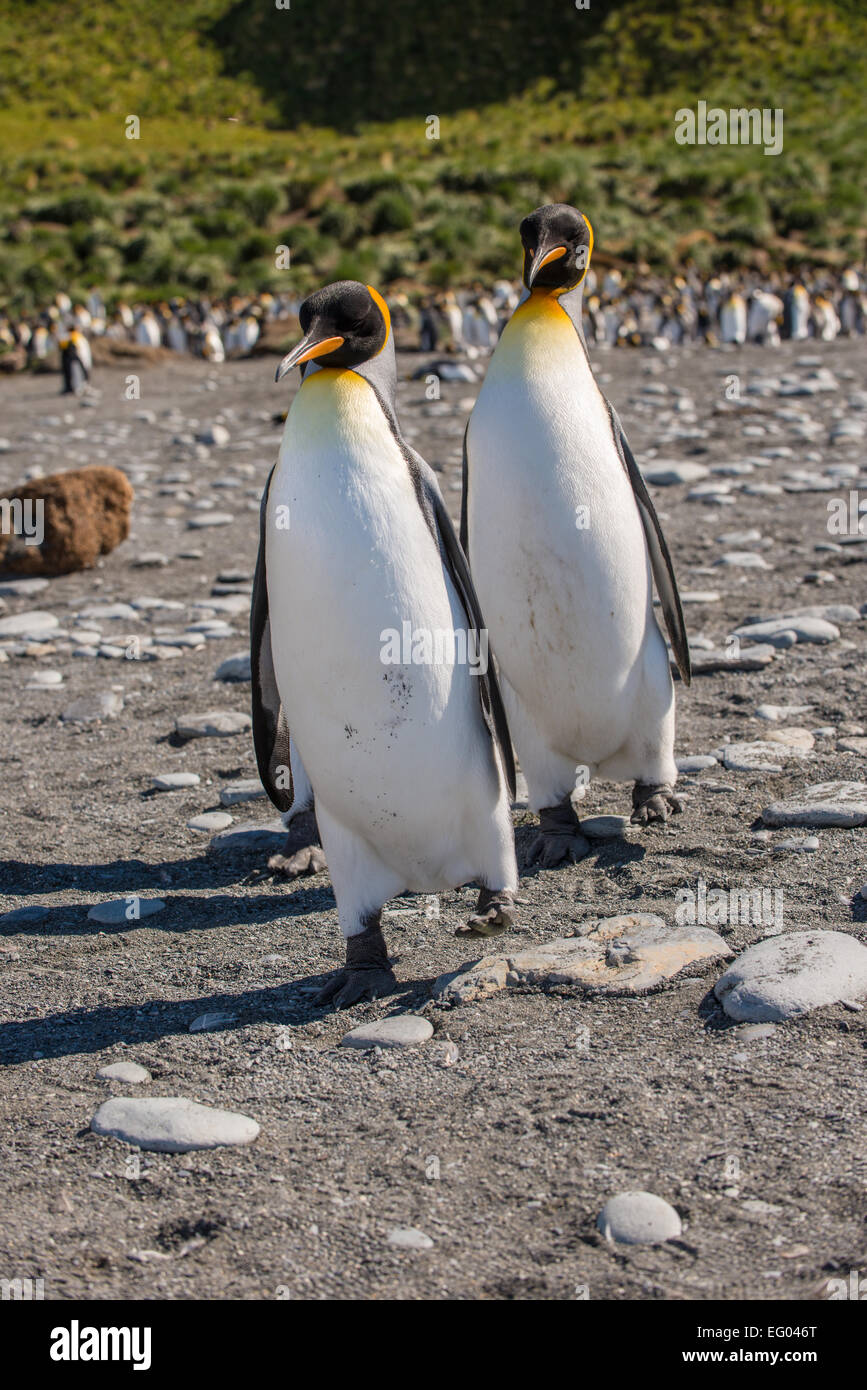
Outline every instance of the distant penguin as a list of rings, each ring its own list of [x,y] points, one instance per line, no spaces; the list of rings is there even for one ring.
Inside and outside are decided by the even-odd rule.
[[[747,333],[747,308],[743,295],[733,291],[724,301],[721,306],[719,315],[720,337],[720,342],[741,345],[746,341]]]
[[[810,310],[809,296],[803,284],[797,283],[787,290],[783,298],[783,337],[796,341],[805,340],[809,334]]]
[[[841,326],[835,307],[825,295],[816,295],[813,304],[813,311],[812,316],[814,333],[816,337],[823,341],[833,341],[840,334]]]
[[[136,322],[134,333],[135,341],[142,346],[155,347],[161,346],[162,338],[160,325],[154,313],[149,309],[143,311]]]
[[[81,395],[85,390],[89,382],[92,368],[92,357],[89,342],[79,330],[73,330],[60,344],[63,385],[61,394],[70,394]]]
[[[395,985],[381,926],[381,908],[404,890],[432,893],[476,879],[482,886],[469,934],[491,935],[511,924],[517,879],[510,805],[514,776],[511,748],[494,670],[484,658],[485,628],[469,571],[431,470],[403,439],[395,415],[396,363],[388,309],[374,288],[345,280],[311,295],[300,307],[301,341],[280,363],[277,379],[303,364],[303,380],[288,413],[280,455],[263,497],[251,619],[254,739],[262,783],[288,823],[313,800],[346,942],[346,964],[320,996],[341,1006],[392,991]]]
[[[517,754],[528,784],[530,808],[540,814],[540,832],[530,853],[548,868],[583,848],[571,794],[593,777],[633,781],[633,822],[663,821],[682,807],[674,792],[674,694],[666,644],[653,616],[653,577],[683,681],[690,682],[689,648],[673,568],[656,513],[615,411],[599,390],[589,362],[581,326],[582,280],[593,250],[589,220],[574,208],[560,204],[537,209],[521,222],[526,295],[500,337],[468,425],[465,442],[462,538],[498,662],[505,705]]]

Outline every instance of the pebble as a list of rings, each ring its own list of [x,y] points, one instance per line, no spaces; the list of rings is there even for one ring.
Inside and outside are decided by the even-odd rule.
[[[213,511],[204,513],[188,518],[187,525],[189,529],[200,529],[223,526],[232,524],[235,519],[232,514]]]
[[[656,462],[641,470],[645,482],[655,486],[667,486],[693,483],[709,476],[709,469],[701,464],[686,462]]]
[[[111,1080],[133,1085],[148,1083],[152,1080],[152,1074],[148,1069],[134,1062],[126,1061],[119,1061],[105,1066],[99,1069],[96,1074],[98,1079]]]
[[[251,678],[251,658],[249,652],[244,652],[225,659],[218,667],[215,673],[215,680],[230,682],[249,682]]]
[[[258,778],[236,780],[228,784],[220,790],[219,798],[222,805],[231,806],[259,799],[266,798],[267,794]]]
[[[845,1000],[856,1000],[867,993],[867,949],[853,937],[840,932],[819,930],[789,933],[768,938],[749,948],[729,966],[713,989],[728,1016],[740,1022],[772,1023],[804,1015],[813,1009]]]
[[[210,841],[209,852],[217,853],[243,851],[253,854],[272,854],[281,851],[286,841],[286,831],[280,818],[267,822],[246,822],[234,825],[228,829],[217,833]]]
[[[767,826],[809,826],[814,827],[833,826],[849,828],[867,824],[867,783],[836,781],[806,786],[803,794],[773,803],[763,809],[762,820]]]
[[[91,1130],[97,1134],[114,1137],[142,1149],[161,1152],[180,1153],[229,1145],[245,1145],[255,1141],[261,1129],[256,1121],[245,1115],[210,1107],[180,1097],[162,1097],[145,1099],[115,1098],[101,1104],[91,1122]]]
[[[110,690],[94,695],[85,696],[76,700],[61,713],[61,721],[73,723],[87,723],[100,720],[116,718],[124,708],[124,701],[121,692]]]
[[[131,562],[132,568],[160,568],[169,565],[169,560],[167,556],[160,552],[143,552],[135,557]]]
[[[746,1042],[763,1040],[776,1035],[776,1029],[774,1025],[770,1024],[749,1024],[738,1029],[736,1036],[739,1041]]]
[[[819,840],[817,836],[812,836],[799,840],[792,838],[781,841],[774,846],[774,853],[785,852],[811,853],[819,850]]]
[[[199,814],[186,822],[187,828],[191,830],[211,833],[223,830],[233,823],[233,817],[226,812],[215,811]]]
[[[52,613],[36,610],[21,613],[0,618],[0,637],[43,634],[54,631],[60,625],[57,617]]]
[[[775,656],[775,648],[769,644],[758,644],[734,656],[731,648],[708,651],[691,651],[691,665],[693,675],[710,674],[722,671],[750,671],[759,670],[771,664]]]
[[[201,780],[199,774],[192,772],[170,772],[152,777],[151,784],[155,789],[162,791],[168,791],[195,786],[199,784]]]
[[[0,915],[0,926],[8,926],[34,923],[42,920],[48,916],[49,908],[36,904],[13,909]]]
[[[205,1013],[196,1017],[189,1026],[188,1032],[209,1031],[235,1022],[236,1015],[225,1011],[214,1011]]]
[[[756,707],[755,712],[756,717],[769,722],[776,722],[780,720],[803,715],[811,711],[814,706],[808,705],[783,705],[763,704]]]
[[[619,1194],[608,1200],[598,1216],[597,1227],[607,1241],[628,1244],[659,1244],[669,1240],[679,1238],[682,1232],[682,1224],[678,1213],[671,1205],[652,1193],[641,1191],[631,1191]]]
[[[222,424],[216,423],[202,429],[196,433],[195,438],[198,442],[207,446],[218,447],[224,447],[230,440],[230,433]]]
[[[224,711],[212,711],[197,715],[178,717],[175,721],[175,730],[180,737],[187,739],[210,737],[227,737],[248,731],[251,726],[251,717],[244,712],[226,710]]]
[[[388,1232],[387,1239],[389,1244],[395,1247],[404,1249],[425,1250],[433,1248],[434,1243],[432,1239],[421,1231],[415,1228],[394,1228]]]
[[[773,567],[757,552],[749,551],[731,551],[720,556],[714,563],[718,566],[737,568],[750,568],[767,570]]]
[[[428,1020],[412,1014],[390,1016],[380,1020],[360,1025],[344,1035],[340,1042],[341,1046],[362,1049],[370,1049],[374,1047],[397,1048],[406,1048],[421,1045],[433,1035],[433,1028]]]
[[[630,823],[629,818],[622,816],[608,815],[580,819],[580,826],[581,834],[591,839],[603,840],[623,836],[629,828]]]
[[[49,585],[49,579],[35,577],[0,581],[0,597],[29,597],[45,590]]]
[[[798,617],[788,615],[738,627],[733,634],[743,643],[770,643],[775,646],[777,638],[787,633],[794,633],[796,641],[804,643],[826,644],[840,638],[839,628],[822,618],[810,617]]]
[[[727,745],[723,751],[723,761],[726,769],[741,772],[782,772],[782,763],[774,760],[782,756],[779,749],[770,743],[761,741],[753,742],[738,742]]]
[[[97,904],[91,907],[87,913],[88,919],[104,925],[118,925],[154,915],[164,910],[166,904],[162,899],[143,899],[133,893],[126,897]]]
[[[718,765],[718,759],[711,755],[697,755],[681,757],[675,760],[678,772],[686,774],[692,774]]]
[[[136,612],[131,604],[120,602],[111,604],[89,604],[80,609],[77,618],[92,621],[130,621],[136,619]]]
[[[35,671],[25,688],[29,689],[48,688],[57,687],[63,684],[63,677],[62,673],[56,670],[48,669],[40,669]]]
[[[211,597],[206,600],[198,601],[193,604],[193,608],[197,610],[206,610],[213,613],[234,615],[247,614],[250,608],[249,598],[241,594],[235,594],[223,597]]]

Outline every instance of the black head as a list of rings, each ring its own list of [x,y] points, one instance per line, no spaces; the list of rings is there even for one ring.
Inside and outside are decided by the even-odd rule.
[[[520,233],[524,249],[523,279],[527,289],[571,289],[582,280],[589,266],[593,245],[592,227],[586,217],[576,209],[566,204],[552,204],[539,208],[524,218],[520,226]]]
[[[385,302],[374,288],[355,281],[341,281],[327,286],[308,297],[301,305],[299,316],[303,337],[293,350],[282,359],[276,374],[277,382],[294,367],[314,359],[323,367],[351,368],[375,356],[386,343],[390,330],[389,312]]]

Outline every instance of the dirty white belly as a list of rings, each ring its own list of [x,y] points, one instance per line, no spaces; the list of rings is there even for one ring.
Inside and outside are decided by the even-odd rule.
[[[403,632],[403,623],[432,632],[466,629],[466,620],[417,501],[408,468],[371,388],[353,372],[317,371],[304,382],[291,408],[269,497],[266,545],[269,605],[276,677],[289,724],[317,798],[344,827],[362,836],[419,890],[467,878],[467,825],[486,803],[489,814],[497,799],[498,783],[474,677],[467,666],[447,663],[383,664],[384,633]]]

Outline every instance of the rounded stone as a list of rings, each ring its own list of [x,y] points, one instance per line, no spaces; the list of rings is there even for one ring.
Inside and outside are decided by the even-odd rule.
[[[0,619],[0,637],[17,636],[24,634],[42,634],[56,629],[59,625],[58,619],[53,613],[35,610],[21,613]]]
[[[152,787],[161,791],[167,791],[195,786],[199,784],[201,780],[199,774],[191,772],[176,772],[157,775],[152,778]]]
[[[612,815],[603,815],[589,818],[582,818],[580,822],[581,834],[588,838],[601,840],[620,837],[626,833],[630,824],[628,817]]]
[[[175,718],[175,730],[181,738],[190,739],[204,737],[229,737],[248,731],[251,726],[250,716],[243,712],[228,710],[207,712],[202,714]]]
[[[631,1191],[616,1195],[605,1204],[597,1219],[597,1227],[608,1241],[629,1244],[659,1244],[678,1237],[682,1234],[682,1225],[678,1213],[672,1206],[656,1195],[643,1191]]]
[[[104,925],[118,925],[139,920],[160,912],[165,909],[165,901],[158,899],[142,899],[133,893],[124,898],[97,904],[90,908],[87,915],[89,919]]]
[[[394,1228],[388,1232],[387,1240],[390,1245],[402,1249],[425,1250],[433,1248],[434,1243],[432,1239],[423,1232],[415,1228]]]
[[[225,812],[216,811],[203,813],[192,818],[186,823],[188,829],[195,831],[214,833],[225,829],[233,823],[233,817]]]
[[[168,1097],[142,1099],[120,1097],[104,1102],[91,1120],[91,1130],[97,1134],[114,1137],[134,1146],[151,1151],[178,1153],[230,1145],[245,1145],[255,1141],[260,1131],[258,1123],[248,1116],[202,1105],[184,1098]]]
[[[125,1061],[119,1061],[105,1066],[99,1069],[96,1074],[99,1079],[122,1082],[128,1084],[143,1084],[152,1081],[152,1075],[148,1069],[135,1062]]]
[[[370,1049],[375,1047],[396,1048],[406,1048],[421,1045],[433,1035],[433,1028],[429,1021],[416,1015],[406,1014],[392,1016],[370,1023],[363,1024],[353,1029],[341,1039],[341,1046],[363,1049]]]
[[[867,994],[867,949],[854,938],[840,932],[817,930],[770,937],[750,947],[728,967],[715,986],[715,993],[727,1015],[740,1022],[774,1023],[801,1016],[816,1008],[847,1000],[856,1000]]]
[[[49,909],[43,906],[34,904],[13,909],[0,915],[0,925],[8,926],[32,923],[42,920],[48,915]]]

